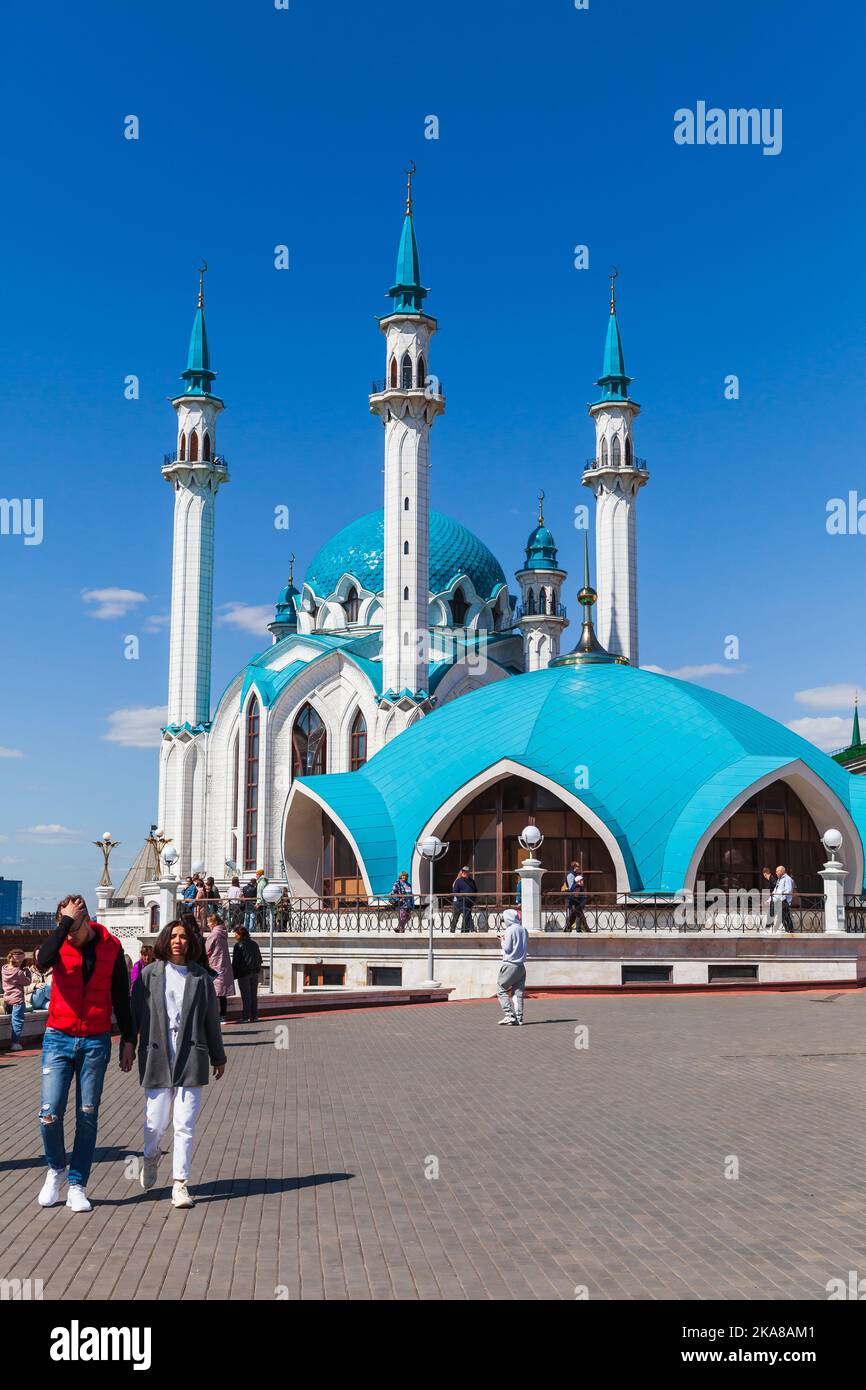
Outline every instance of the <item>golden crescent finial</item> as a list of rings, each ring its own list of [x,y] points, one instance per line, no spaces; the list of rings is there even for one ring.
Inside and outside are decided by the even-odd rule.
[[[410,161],[406,169],[407,179],[406,208],[406,214],[411,216],[412,210],[412,179],[416,171],[415,161]]]
[[[539,526],[544,524],[543,509],[543,501],[546,493],[541,489],[538,494],[539,511],[538,522]]]
[[[613,266],[610,275],[610,292],[611,296],[610,305],[610,313],[615,315],[615,281],[618,276],[618,268]]]
[[[296,556],[293,552],[290,557],[289,582],[290,586],[293,584],[293,569]]]
[[[199,278],[198,303],[198,309],[203,308],[203,275],[208,271],[208,265],[205,259],[202,265],[198,268]]]

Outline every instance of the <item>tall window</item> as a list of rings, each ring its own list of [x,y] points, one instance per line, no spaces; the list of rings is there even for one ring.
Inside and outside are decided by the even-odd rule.
[[[244,815],[244,870],[254,870],[257,866],[257,824],[258,802],[260,713],[258,700],[254,697],[250,703],[247,715],[247,728]]]
[[[392,357],[390,364],[389,381],[390,386],[393,390],[397,388],[398,380],[398,371],[396,358]]]
[[[404,501],[404,511],[409,511],[409,498],[405,496]]]
[[[551,615],[556,615],[557,609],[556,591],[551,588],[550,593],[549,610]]]
[[[292,777],[323,774],[326,769],[326,733],[324,724],[312,706],[308,702],[300,710],[295,720],[292,735]]]
[[[547,610],[547,589],[541,588],[539,595],[539,613],[546,616]]]
[[[410,356],[407,352],[403,357],[401,367],[401,390],[411,390],[413,385],[412,378],[412,364]]]
[[[181,461],[185,460],[186,454],[186,438],[185,434],[181,433],[180,437],[178,453],[178,457]]]
[[[404,542],[403,551],[404,555],[409,555],[409,544],[408,540]]]
[[[359,710],[356,715],[351,728],[350,761],[350,770],[354,771],[361,767],[367,760],[367,726],[363,713]]]
[[[630,468],[632,465],[632,446],[630,437],[627,437],[625,444],[625,456],[626,466]]]
[[[603,466],[607,466],[608,462],[608,445],[606,437],[603,436],[601,444],[601,462]]]
[[[809,812],[788,784],[778,781],[764,788],[741,806],[719,829],[707,845],[696,873],[696,882],[704,881],[708,889],[760,889],[765,886],[761,871],[765,865],[774,873],[777,865],[784,864],[802,894],[818,894],[824,889],[819,872],[823,858],[819,833]]]
[[[198,461],[198,438],[197,434],[194,430],[190,432],[189,449],[189,461]]]
[[[358,592],[353,585],[348,591],[344,603],[344,608],[348,624],[358,622],[360,601]]]
[[[209,461],[211,457],[211,445],[209,432],[205,431],[203,442],[203,450],[202,457],[204,461]]]
[[[529,615],[535,615],[536,609],[534,590],[530,589],[527,596],[526,607],[526,613]]]
[[[464,626],[466,617],[469,607],[462,589],[458,588],[455,593],[451,601],[452,619],[455,626],[460,627]]]
[[[419,356],[417,367],[417,383],[419,389],[423,389],[426,382],[426,364],[423,356]]]
[[[617,435],[613,437],[612,446],[612,467],[618,467],[621,465],[621,448],[619,436]]]

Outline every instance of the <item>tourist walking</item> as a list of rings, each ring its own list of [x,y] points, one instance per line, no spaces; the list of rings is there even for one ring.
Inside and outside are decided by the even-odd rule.
[[[523,1022],[526,971],[525,964],[528,942],[528,933],[516,909],[507,909],[503,914],[503,931],[501,935],[502,962],[497,979],[497,994],[504,1016],[498,1024],[522,1026]]]
[[[241,923],[243,911],[242,904],[242,893],[238,876],[234,875],[231,880],[226,896],[228,901],[229,925],[233,928]]]
[[[141,972],[132,994],[133,1034],[138,1045],[139,1079],[145,1090],[144,1155],[140,1181],[145,1192],[157,1183],[161,1139],[171,1121],[174,1131],[171,1204],[181,1210],[194,1205],[188,1186],[196,1123],[202,1100],[202,1088],[209,1083],[209,1068],[217,1081],[223,1076],[226,1060],[219,1024],[219,1012],[213,983],[196,958],[200,948],[197,936],[182,921],[174,920],[161,929],[154,948],[155,960]]]
[[[10,1051],[22,1051],[21,1039],[23,1032],[26,1007],[25,990],[32,980],[31,972],[26,966],[26,955],[22,949],[13,949],[8,954],[1,971],[3,996],[5,1004],[11,1015],[11,1036]]]
[[[588,932],[589,928],[586,923],[584,911],[587,900],[583,877],[579,871],[579,865],[577,861],[572,861],[566,877],[567,901],[567,909],[564,931],[569,932],[575,928],[580,932]]]
[[[243,906],[244,910],[243,917],[243,925],[249,932],[255,929],[256,902],[256,881],[253,877],[245,883],[242,890]]]
[[[766,904],[764,924],[767,928],[772,928],[774,924],[774,909],[773,894],[776,884],[776,877],[766,865],[762,870],[762,894],[767,895],[763,900]]]
[[[476,881],[471,876],[468,866],[463,866],[452,886],[452,901],[453,907],[450,928],[452,934],[456,931],[457,923],[462,917],[461,932],[465,933],[474,931],[472,913],[473,901],[477,891]]]
[[[401,871],[392,889],[391,896],[391,906],[397,909],[398,919],[395,931],[401,934],[405,933],[406,925],[414,905],[414,899],[409,882],[408,871]]]
[[[152,946],[148,943],[142,943],[140,949],[139,958],[133,965],[130,974],[130,989],[132,989],[142,970],[148,965],[152,963],[155,958]]]
[[[774,911],[774,928],[779,931],[793,932],[793,922],[790,909],[795,889],[793,878],[787,872],[783,864],[776,867],[776,881],[772,891],[772,900]]]
[[[255,882],[256,890],[256,930],[261,931],[265,930],[265,905],[264,890],[268,885],[269,881],[263,869],[259,869],[256,873],[256,878]]]
[[[239,988],[242,1004],[242,1022],[257,1022],[257,995],[262,962],[261,951],[245,927],[240,927],[235,930],[236,943],[232,955],[232,971]]]
[[[86,1192],[96,1142],[100,1101],[111,1050],[111,1019],[113,1010],[121,1035],[120,1065],[122,1071],[130,1071],[134,1060],[133,1032],[127,972],[120,942],[103,926],[90,918],[82,897],[66,896],[57,907],[55,934],[36,952],[39,969],[52,968],[52,985],[47,1023],[42,1049],[40,1127],[48,1174],[37,1199],[41,1206],[52,1206],[59,1200],[64,1182],[69,1183],[66,1205],[76,1212],[89,1212],[92,1208]],[[64,1136],[64,1116],[73,1076],[76,1081],[76,1120],[72,1155],[68,1170]]]
[[[218,999],[220,1023],[223,1027],[227,1014],[228,998],[234,994],[234,985],[226,926],[221,917],[217,916],[210,919],[210,930],[205,938],[205,947],[208,964],[214,972],[213,984]]]

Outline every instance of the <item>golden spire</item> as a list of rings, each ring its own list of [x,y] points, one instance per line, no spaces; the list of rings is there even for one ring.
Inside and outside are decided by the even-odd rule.
[[[293,585],[293,569],[296,556],[293,552],[290,557],[289,580],[289,586]]]
[[[406,206],[406,215],[412,215],[412,179],[417,170],[414,161],[410,161],[406,169],[407,179]]]
[[[208,268],[207,262],[204,261],[198,272],[199,274],[199,285],[197,307],[202,310],[203,307],[203,275],[207,272]]]
[[[538,520],[538,525],[541,526],[544,524],[543,507],[543,502],[545,495],[543,488],[538,494],[539,511]]]
[[[615,315],[615,281],[618,276],[618,269],[614,266],[610,274],[610,314]]]

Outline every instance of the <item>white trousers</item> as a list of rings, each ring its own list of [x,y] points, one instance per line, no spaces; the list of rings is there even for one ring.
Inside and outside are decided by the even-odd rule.
[[[202,1098],[202,1087],[189,1088],[177,1087],[150,1089],[145,1090],[144,1155],[152,1158],[159,1152],[159,1144],[171,1120],[173,1124],[174,1136],[172,1178],[188,1180],[196,1121]]]

